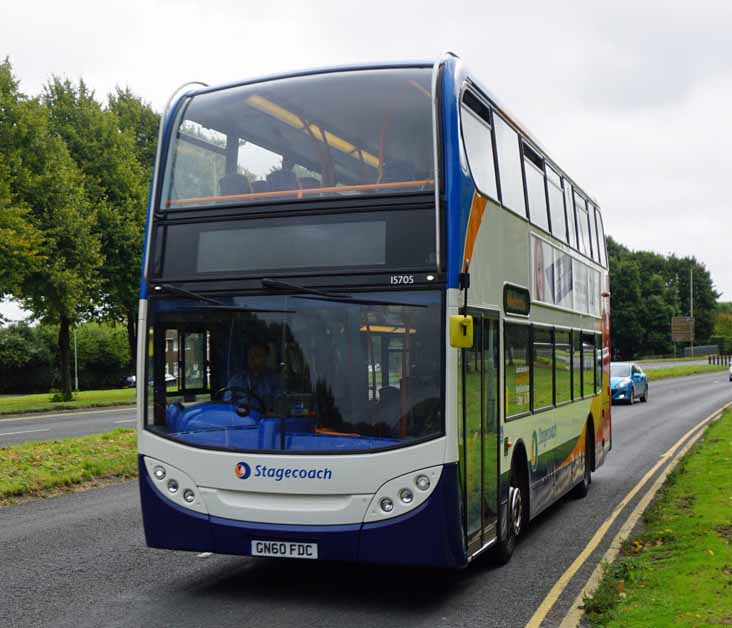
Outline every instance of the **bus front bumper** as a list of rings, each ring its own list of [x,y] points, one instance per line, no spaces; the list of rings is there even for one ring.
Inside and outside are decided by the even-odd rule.
[[[185,509],[161,496],[147,472],[143,457],[139,455],[140,491],[144,526],[147,545],[156,548],[252,556],[252,540],[301,543],[318,543],[318,559],[324,560],[445,567],[461,567],[467,564],[460,512],[458,468],[456,464],[445,465],[438,484],[428,499],[413,511],[395,518],[377,522],[340,525],[300,525],[266,524],[233,520],[204,514]]]

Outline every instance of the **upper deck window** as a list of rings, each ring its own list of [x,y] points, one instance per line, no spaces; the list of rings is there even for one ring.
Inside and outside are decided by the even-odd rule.
[[[470,170],[476,187],[485,195],[498,200],[497,184],[494,157],[490,110],[475,96],[467,90],[464,94],[461,109],[461,118],[463,137]]]
[[[519,150],[519,143],[518,134],[500,116],[494,115],[494,122],[502,198],[502,204],[522,216],[526,216],[526,211],[524,191],[522,177],[521,158]]]
[[[529,210],[529,215],[532,222],[546,231],[549,231],[549,220],[547,210],[547,200],[545,183],[544,164],[543,158],[524,142],[523,147],[525,180]]]
[[[288,78],[201,93],[188,99],[180,106],[167,155],[161,198],[162,209],[180,209],[213,205],[262,203],[291,199],[312,199],[434,190],[431,84],[431,68],[407,68],[351,71]]]

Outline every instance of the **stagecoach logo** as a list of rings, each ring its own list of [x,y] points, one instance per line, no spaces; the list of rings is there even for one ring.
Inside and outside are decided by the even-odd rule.
[[[538,448],[539,448],[537,432],[535,430],[532,435],[530,459],[531,468],[534,473],[537,469],[538,463]]]
[[[547,448],[546,443],[555,438],[557,434],[557,426],[555,424],[546,429],[539,428],[538,432],[535,430],[532,435],[531,449],[530,454],[530,462],[532,471],[536,471],[538,466],[538,461],[540,449],[542,445],[546,451]]]
[[[249,478],[251,474],[251,469],[249,465],[245,462],[241,461],[235,467],[235,474],[238,478],[243,480]]]
[[[309,469],[268,466],[267,465],[257,464],[254,468],[253,478],[266,478],[273,479],[278,482],[284,479],[306,479],[331,480],[333,476],[333,472],[331,468]],[[252,476],[252,469],[250,465],[243,461],[241,461],[235,465],[234,473],[240,479],[245,480]]]

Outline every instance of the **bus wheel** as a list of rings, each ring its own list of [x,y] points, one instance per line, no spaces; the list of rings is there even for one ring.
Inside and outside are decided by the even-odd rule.
[[[528,488],[523,476],[518,473],[514,463],[512,467],[509,491],[508,508],[506,515],[507,530],[504,538],[497,543],[493,552],[494,562],[502,565],[509,562],[515,548],[518,536],[524,531],[528,520]]]
[[[594,439],[588,425],[585,434],[585,444],[584,467],[583,477],[581,482],[575,486],[572,492],[573,497],[580,499],[587,496],[591,482],[591,457],[592,453],[591,446]]]

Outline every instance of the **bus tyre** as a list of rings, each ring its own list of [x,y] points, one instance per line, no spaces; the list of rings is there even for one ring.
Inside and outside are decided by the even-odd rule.
[[[516,468],[512,465],[511,480],[509,490],[508,510],[506,516],[507,530],[504,538],[497,543],[493,553],[493,561],[500,565],[507,564],[510,560],[515,548],[518,536],[524,531],[528,521],[528,487],[523,477],[516,472]]]
[[[580,483],[575,486],[572,492],[573,497],[580,499],[586,497],[589,491],[589,487],[591,483],[591,445],[592,441],[589,427],[585,432],[585,445],[584,466],[583,477]]]

